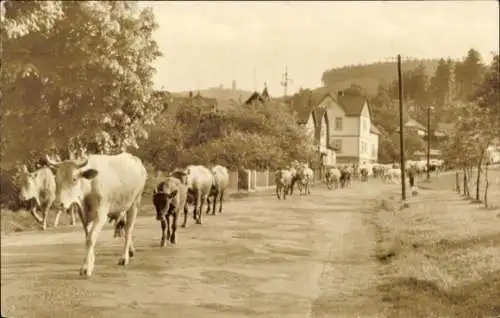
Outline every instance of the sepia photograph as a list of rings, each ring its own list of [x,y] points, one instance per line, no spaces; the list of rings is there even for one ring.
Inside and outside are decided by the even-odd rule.
[[[0,174],[1,318],[399,318],[500,318],[500,4],[496,1],[101,1],[0,0]]]

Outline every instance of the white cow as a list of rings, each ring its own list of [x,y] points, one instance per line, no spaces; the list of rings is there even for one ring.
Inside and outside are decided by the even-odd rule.
[[[25,164],[20,171],[21,187],[19,197],[21,201],[27,203],[29,212],[32,214],[36,221],[42,224],[42,230],[46,230],[47,226],[48,215],[55,199],[56,186],[54,175],[48,167],[42,167],[33,172],[29,172]],[[54,222],[54,227],[57,227],[59,222],[60,216],[63,211],[64,210],[60,209],[57,212]],[[69,209],[68,212],[71,216],[71,225],[75,225],[75,209]],[[42,218],[38,215],[37,210],[41,210],[42,214]]]
[[[395,179],[401,179],[401,170],[398,168],[389,168],[385,173],[384,178],[388,183],[389,181],[393,183],[395,182]]]
[[[94,155],[78,160],[68,160],[60,162],[55,162],[46,158],[55,175],[56,185],[56,200],[66,211],[74,202],[79,206],[84,216],[83,224],[86,236],[86,255],[80,271],[81,275],[92,276],[95,264],[95,243],[108,217],[124,222],[125,242],[123,253],[118,263],[120,265],[127,265],[135,251],[132,240],[132,234],[136,217],[147,178],[147,172],[141,160],[131,154],[124,152],[118,155]]]

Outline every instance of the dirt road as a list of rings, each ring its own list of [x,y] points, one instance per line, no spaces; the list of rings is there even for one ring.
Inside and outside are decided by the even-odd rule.
[[[375,242],[373,234],[364,222],[369,200],[378,196],[380,192],[397,186],[374,181],[367,184],[354,184],[353,188],[331,192],[322,187],[315,187],[310,197],[295,195],[283,202],[270,195],[260,195],[226,203],[224,215],[204,216],[204,225],[188,224],[188,228],[179,230],[177,244],[159,248],[160,226],[152,215],[138,219],[135,235],[136,256],[127,267],[116,266],[123,244],[122,240],[112,238],[111,225],[106,226],[98,241],[95,274],[89,279],[81,278],[78,273],[84,255],[83,232],[79,229],[58,229],[45,232],[21,233],[2,238],[2,314],[8,318],[77,317],[218,317],[378,317],[380,310],[372,281],[376,276],[376,263],[372,257]]]

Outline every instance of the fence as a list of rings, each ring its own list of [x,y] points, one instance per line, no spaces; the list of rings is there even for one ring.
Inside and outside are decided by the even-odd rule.
[[[228,190],[232,192],[245,191],[260,191],[272,188],[275,186],[275,179],[274,172],[268,170],[262,171],[250,170],[246,169],[242,169],[238,171],[230,171],[230,178],[228,188]],[[314,177],[315,183],[322,182],[323,171],[319,168],[314,170]]]

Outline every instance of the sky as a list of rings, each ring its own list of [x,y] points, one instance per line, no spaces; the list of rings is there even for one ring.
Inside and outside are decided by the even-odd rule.
[[[146,2],[139,3],[143,7],[151,7],[160,26],[154,35],[164,56],[155,61],[156,68],[155,87],[174,92],[201,89],[222,85],[228,89],[235,79],[237,88],[253,91],[255,86],[260,91],[266,82],[270,93],[273,96],[283,95],[282,76],[287,65],[290,81],[287,93],[292,93],[301,88],[315,88],[321,86],[321,75],[327,69],[349,65],[393,60],[397,54],[413,58],[438,58],[443,57],[462,58],[471,47],[479,51],[486,61],[491,61],[491,52],[499,51],[499,10],[497,1],[426,1],[390,2],[334,1],[312,2],[291,1],[255,2],[202,2]]]

